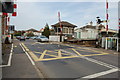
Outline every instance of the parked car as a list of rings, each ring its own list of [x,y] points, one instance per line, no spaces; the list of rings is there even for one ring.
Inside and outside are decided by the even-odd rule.
[[[44,36],[39,36],[35,39],[39,42],[48,42],[50,40],[46,37]]]
[[[31,38],[27,36],[26,39],[30,39]]]
[[[35,36],[33,37],[30,38],[32,39],[36,39],[38,37]]]
[[[20,39],[21,36],[16,36],[16,39]]]
[[[21,36],[19,40],[21,41],[22,40],[26,41],[24,40],[26,40],[25,36]]]

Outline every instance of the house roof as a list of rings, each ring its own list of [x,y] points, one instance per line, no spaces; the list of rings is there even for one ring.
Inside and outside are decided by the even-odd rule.
[[[118,31],[117,30],[109,29],[108,28],[108,32],[114,33],[118,33]],[[99,32],[106,32],[106,29],[103,29]]]
[[[63,26],[70,27],[77,27],[77,26],[66,21],[61,21],[61,25]],[[53,25],[50,26],[54,27],[60,27],[60,23],[59,22]]]
[[[96,29],[96,26],[88,25],[82,27],[79,29],[91,28],[92,29]],[[102,25],[99,25],[100,30],[101,29],[106,27],[105,26],[101,24]]]
[[[27,31],[39,32],[38,31],[32,28],[28,30]]]
[[[42,28],[41,27],[40,32],[43,32],[44,30],[44,28]]]
[[[82,29],[88,28],[95,29],[96,29],[96,26],[86,25],[86,26],[79,28]]]

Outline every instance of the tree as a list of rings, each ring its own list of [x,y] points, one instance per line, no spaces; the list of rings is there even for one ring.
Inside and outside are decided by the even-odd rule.
[[[47,37],[48,38],[49,38],[50,32],[48,24],[46,22],[46,25],[42,34],[43,35]]]

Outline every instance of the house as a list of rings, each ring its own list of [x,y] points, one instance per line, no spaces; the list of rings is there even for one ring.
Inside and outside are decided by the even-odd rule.
[[[80,39],[96,39],[98,35],[98,33],[99,33],[97,28],[96,27],[96,26],[91,25],[88,25],[84,26],[80,28],[75,29],[75,34],[74,32],[75,38]],[[105,29],[104,25],[100,24],[102,25],[99,25],[99,30]]]
[[[74,33],[74,28],[77,27],[77,26],[66,21],[61,21],[62,30],[62,34],[63,36],[67,35],[71,35],[71,37]],[[53,25],[50,26],[52,26],[52,30],[53,28],[55,32],[54,35],[60,35],[61,33],[61,29],[59,21],[58,23],[57,23]]]
[[[38,31],[32,28],[28,30],[27,29],[25,34],[30,33],[32,33],[36,36],[38,36],[42,34]]]
[[[112,37],[117,37],[118,31],[116,31],[118,30],[108,29],[108,35],[106,29],[102,29],[99,34],[102,36],[100,37],[107,37],[105,36]]]

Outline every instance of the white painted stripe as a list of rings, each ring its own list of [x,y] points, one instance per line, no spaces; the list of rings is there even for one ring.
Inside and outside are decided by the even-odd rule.
[[[11,66],[11,62],[13,53],[13,43],[12,45],[11,52],[9,57],[8,66]]]
[[[23,50],[26,54],[33,66],[34,64],[35,66],[35,63],[30,56],[25,50],[22,45],[21,43],[20,46],[21,46]]]
[[[14,53],[10,53],[8,64],[10,66],[11,66],[12,54]]]
[[[12,49],[11,47],[10,55],[8,60],[8,64],[6,65],[0,65],[0,67],[6,67],[11,66],[12,61],[10,60],[12,60],[13,50],[13,43],[12,45]]]
[[[101,61],[100,61],[90,58],[83,56],[78,56],[81,58],[89,61],[100,65],[108,68],[119,68],[117,67],[107,63],[105,63]],[[83,48],[86,49],[88,48]],[[68,46],[70,46],[69,44]]]
[[[100,61],[90,58],[84,56],[80,56],[80,58],[82,58],[91,62],[104,66],[110,68],[117,68],[117,67],[103,62],[101,61]]]
[[[0,65],[0,69],[2,67],[8,67],[8,65]]]
[[[104,72],[97,73],[83,77],[81,78],[95,78],[105,75],[115,72],[116,72],[120,69],[116,68],[118,69],[111,69],[107,71],[102,71]]]
[[[35,63],[32,59],[27,52],[25,52],[28,57],[30,60],[33,66],[34,64],[35,66]]]

